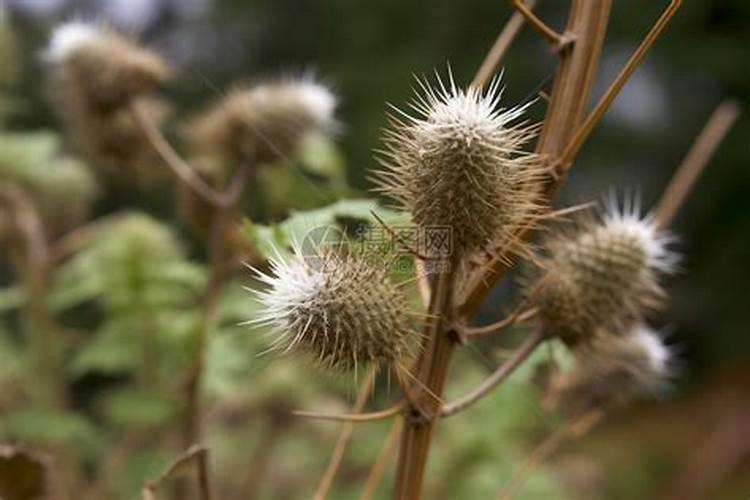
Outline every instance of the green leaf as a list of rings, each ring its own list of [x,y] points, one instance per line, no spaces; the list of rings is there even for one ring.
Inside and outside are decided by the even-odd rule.
[[[130,371],[138,365],[140,357],[140,346],[137,332],[127,330],[123,324],[109,323],[99,330],[91,340],[84,345],[83,349],[76,354],[70,366],[70,370],[73,375],[80,375],[90,372],[96,372],[104,374],[116,374]]]
[[[95,454],[102,450],[104,443],[104,438],[97,428],[82,415],[46,409],[25,408],[8,413],[2,420],[3,434],[8,438],[48,445],[64,445],[80,451],[86,454]]]
[[[340,232],[349,236],[356,237],[361,234],[360,230],[380,226],[372,215],[373,211],[387,224],[391,226],[405,225],[409,223],[409,216],[405,213],[385,208],[379,205],[376,200],[362,199],[355,200],[342,200],[322,208],[308,211],[294,213],[282,223],[270,226],[261,225],[246,221],[244,229],[244,235],[264,257],[269,258],[275,256],[275,250],[280,251],[291,246],[292,241],[301,242],[315,231],[321,233],[316,238],[328,230],[330,235]]]
[[[162,425],[169,421],[175,413],[175,407],[174,403],[162,396],[138,390],[124,389],[107,395],[103,401],[101,407],[105,418],[114,425],[125,428],[142,427],[152,427]]]
[[[9,288],[0,289],[0,312],[17,309],[25,302],[25,294],[22,288],[18,286],[8,287]]]

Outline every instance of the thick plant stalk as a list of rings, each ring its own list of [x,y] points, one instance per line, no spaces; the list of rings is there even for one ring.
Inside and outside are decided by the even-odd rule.
[[[547,117],[540,142],[539,151],[550,156],[558,155],[570,139],[570,135],[580,123],[598,61],[606,29],[610,5],[610,1],[586,2],[578,0],[573,2],[566,30],[576,36],[576,43],[560,52],[561,61],[558,69]],[[429,310],[431,320],[426,324],[425,337],[431,341],[418,363],[416,374],[425,391],[438,396],[442,394],[453,350],[460,337],[456,332],[444,327],[453,314],[453,285],[455,277],[455,266],[451,266],[450,273],[439,275],[438,283]],[[395,498],[402,500],[413,500],[421,498],[423,478],[433,431],[439,415],[440,401],[434,396],[430,398],[421,398],[421,408],[411,403],[405,412],[404,428],[401,439],[395,491]],[[460,312],[469,317],[489,288],[483,292],[470,297]],[[495,283],[499,275],[495,275],[490,283]],[[507,270],[506,266],[500,270],[500,276]]]
[[[399,499],[415,499],[420,498],[425,467],[435,421],[443,403],[437,398],[442,394],[453,350],[458,337],[456,333],[446,329],[453,304],[453,294],[457,263],[454,258],[445,263],[448,267],[439,272],[428,312],[430,317],[425,329],[425,338],[428,343],[418,361],[416,375],[421,385],[415,389],[420,392],[412,397],[404,412],[404,425],[400,443],[395,495]]]

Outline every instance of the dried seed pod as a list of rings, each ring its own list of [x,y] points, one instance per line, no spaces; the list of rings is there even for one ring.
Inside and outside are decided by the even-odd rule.
[[[170,109],[164,103],[150,95],[168,76],[170,71],[157,55],[139,46],[133,41],[105,28],[78,22],[63,24],[55,30],[45,53],[45,59],[50,67],[50,90],[52,99],[64,122],[70,136],[80,150],[98,166],[115,171],[127,171],[136,175],[139,180],[152,181],[163,171],[155,154],[133,122],[126,104],[137,98],[143,111],[158,125],[165,119]]]
[[[260,317],[247,323],[271,326],[273,334],[279,335],[272,347],[285,351],[298,350],[309,353],[322,365],[337,370],[350,370],[366,363],[396,365],[399,360],[410,354],[412,342],[407,299],[399,288],[389,281],[386,267],[373,265],[359,255],[335,248],[323,248],[315,255],[306,257],[298,246],[288,260],[276,259],[271,261],[272,276],[255,271],[259,279],[270,287],[266,290],[256,291],[264,310]]]
[[[169,77],[169,69],[158,55],[140,46],[134,41],[104,27],[78,22],[72,22],[59,26],[53,33],[49,45],[45,53],[45,59],[52,66],[54,82],[59,88],[61,98],[74,97],[84,106],[92,110],[107,111],[123,106],[134,97],[150,93]]]
[[[287,79],[233,90],[204,114],[196,118],[185,130],[188,142],[198,156],[214,156],[230,163],[247,159],[259,163],[269,163],[291,155],[305,134],[312,132],[329,132],[337,128],[332,114],[336,106],[336,98],[328,88],[306,77],[298,80]]]
[[[385,149],[382,153],[381,162],[384,168],[374,176],[379,190],[397,201],[405,209],[411,212],[416,223],[423,228],[449,226],[452,231],[454,249],[461,253],[490,249],[494,245],[504,245],[512,241],[520,226],[529,224],[535,212],[541,172],[537,156],[520,149],[536,135],[537,127],[520,120],[529,105],[503,109],[498,105],[503,92],[498,78],[485,93],[471,87],[466,90],[457,88],[451,75],[448,87],[438,80],[438,88],[431,88],[427,83],[419,82],[424,92],[410,105],[417,115],[412,116],[400,111],[390,117],[391,127],[385,134]]]
[[[622,406],[639,397],[656,395],[667,385],[671,372],[671,354],[658,334],[643,324],[637,323],[624,334],[614,335],[610,332],[599,332],[590,343],[580,346],[574,350],[577,365],[568,373],[563,374],[556,384],[557,396],[561,405],[566,408],[578,411],[603,407]]]
[[[549,334],[558,336],[569,345],[588,340],[599,327],[612,332],[623,331],[646,311],[657,306],[664,294],[658,282],[659,275],[673,271],[675,256],[665,248],[670,238],[658,230],[649,217],[640,218],[637,204],[629,203],[621,211],[614,200],[599,221],[588,220],[581,223],[579,228],[571,234],[561,234],[548,241],[547,254],[541,261],[543,272],[531,285],[528,294],[532,303],[538,307],[541,320]]]

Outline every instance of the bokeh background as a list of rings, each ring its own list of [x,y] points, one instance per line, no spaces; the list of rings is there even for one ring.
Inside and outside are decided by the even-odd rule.
[[[234,83],[311,70],[334,88],[341,99],[337,160],[344,166],[348,193],[365,193],[385,118],[386,103],[403,104],[411,97],[415,76],[451,68],[458,82],[469,82],[511,11],[507,1],[483,0],[424,2],[405,0],[351,1],[347,0],[5,0],[5,26],[12,31],[10,59],[3,63],[15,73],[5,80],[2,129],[18,133],[61,127],[50,105],[39,55],[53,26],[73,18],[105,20],[140,37],[176,67],[177,74],[164,92],[174,104],[173,129],[183,118],[202,109]],[[681,272],[669,281],[671,299],[668,310],[654,321],[678,354],[680,368],[669,393],[663,401],[639,403],[608,420],[588,437],[561,450],[518,497],[523,498],[667,498],[746,499],[750,494],[750,247],[750,120],[746,111],[724,141],[673,225],[682,257]],[[598,199],[610,189],[640,191],[646,209],[656,200],[711,111],[725,98],[736,99],[745,110],[750,109],[750,3],[743,0],[687,0],[665,33],[622,92],[584,148],[558,201],[562,205]],[[442,425],[430,474],[430,498],[493,498],[516,463],[555,423],[537,409],[532,392],[522,384],[504,389],[474,411]],[[211,437],[220,447],[241,436],[241,449],[218,452],[214,464],[216,483],[227,482],[226,498],[307,498],[334,442],[336,424],[302,424],[301,428],[275,427],[269,414],[232,410],[231,432]],[[665,2],[615,0],[594,96],[600,95],[664,7]],[[534,32],[525,28],[504,61],[507,104],[522,102],[549,88],[556,57]],[[265,391],[286,390],[311,406],[322,398],[351,401],[351,383],[325,380],[300,388],[287,363],[254,363],[240,388],[254,387],[247,381],[262,379]],[[385,432],[385,425],[369,424],[355,435],[355,443],[332,498],[354,498]],[[119,187],[97,201],[98,216],[133,206],[147,211],[170,224],[176,217],[165,191]],[[131,499],[141,479],[152,476],[170,455],[167,449],[151,450],[137,444],[144,452],[134,453],[121,482],[107,493]],[[460,357],[456,392],[478,379],[494,361],[471,349]],[[113,378],[88,376],[75,382],[82,408],[108,389]],[[551,26],[563,26],[568,2],[541,0],[536,10]],[[282,219],[295,204],[283,198],[260,216],[264,223]],[[495,316],[502,290],[481,309],[484,320]],[[19,433],[5,423],[2,434],[16,440]],[[541,119],[545,104],[540,99],[531,109]],[[101,440],[103,451],[114,449],[110,434]],[[200,253],[195,242],[184,236],[189,253]],[[248,452],[265,445],[267,457]],[[3,284],[12,284],[12,275],[4,270]],[[303,437],[307,425],[319,438]],[[238,361],[218,356],[218,365]],[[323,203],[313,197],[309,207]],[[253,476],[253,466],[265,473]]]

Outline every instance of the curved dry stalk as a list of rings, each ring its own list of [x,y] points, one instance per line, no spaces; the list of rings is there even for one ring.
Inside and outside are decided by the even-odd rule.
[[[199,196],[212,205],[217,206],[222,203],[220,193],[202,179],[193,167],[183,159],[171,145],[138,102],[135,100],[130,102],[129,109],[133,121],[145,138],[179,180],[181,181]]]
[[[600,0],[596,2],[577,1],[572,3],[565,31],[576,34],[576,43],[567,50],[557,52],[560,60],[558,65],[543,128],[536,147],[536,152],[553,163],[579,126],[590,92],[596,72],[610,13],[611,0]],[[501,255],[492,258],[487,264],[470,276],[467,291],[461,299],[458,309],[461,316],[469,318],[489,292],[510,268],[511,264],[506,257]],[[563,177],[552,172],[542,192],[542,200],[547,206],[551,205],[550,201],[563,181]],[[531,228],[526,228],[518,234],[519,240],[528,239],[533,232]]]
[[[385,474],[385,471],[389,461],[395,450],[403,424],[403,419],[398,419],[393,425],[383,446],[379,454],[371,468],[361,494],[360,500],[372,500]]]
[[[314,495],[314,500],[324,500],[327,496],[330,490],[337,472],[342,462],[346,448],[351,440],[353,434],[355,422],[351,421],[347,421],[344,425],[341,431],[330,459],[326,470],[320,480]],[[372,392],[378,371],[376,365],[368,373],[359,390],[352,410],[356,413],[362,412]]]
[[[517,490],[537,467],[544,462],[568,440],[579,438],[589,432],[604,417],[604,411],[600,409],[595,409],[586,413],[564,426],[556,430],[533,450],[514,474],[510,481],[498,496],[498,500],[510,500]]]
[[[298,411],[293,411],[292,414],[299,417],[314,419],[349,422],[369,422],[387,419],[400,413],[404,407],[404,402],[400,402],[389,408],[375,412],[346,414],[335,414],[318,412]]]
[[[539,18],[531,11],[531,5],[525,4],[523,0],[511,0],[511,3],[516,11],[521,14],[528,24],[535,30],[544,37],[547,41],[556,46],[562,45],[563,40],[563,36],[551,28]]]
[[[478,402],[490,393],[495,387],[508,378],[521,363],[526,360],[543,341],[547,338],[543,330],[539,329],[528,336],[524,341],[514,352],[498,369],[467,395],[456,401],[443,407],[441,414],[442,417],[448,417],[461,412]]]
[[[654,211],[654,221],[659,227],[664,228],[670,224],[677,212],[719,145],[729,131],[739,115],[740,110],[738,102],[729,100],[721,103],[715,110],[693,144],[664,191],[658,204]]]
[[[467,339],[472,339],[496,333],[501,330],[510,326],[526,321],[535,317],[538,312],[537,308],[525,309],[526,301],[523,301],[512,313],[505,318],[499,321],[489,325],[478,327],[465,327],[460,332],[465,335]]]
[[[500,62],[517,35],[524,24],[524,15],[520,12],[516,11],[509,19],[500,33],[492,47],[485,57],[470,86],[482,90],[495,72]],[[536,0],[530,0],[526,5],[527,9],[532,9],[536,3]]]
[[[180,468],[187,463],[193,461],[196,463],[196,468],[198,483],[198,489],[200,496],[200,500],[212,500],[212,496],[209,479],[208,468],[208,450],[205,446],[193,445],[170,464],[159,477],[154,480],[148,482],[142,491],[142,500],[156,500],[156,492],[166,480],[167,480]]]
[[[562,153],[559,160],[563,171],[567,169],[594,128],[641,62],[681,5],[681,0],[672,0],[617,76],[575,134]]]

